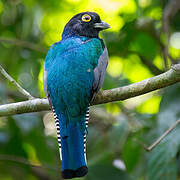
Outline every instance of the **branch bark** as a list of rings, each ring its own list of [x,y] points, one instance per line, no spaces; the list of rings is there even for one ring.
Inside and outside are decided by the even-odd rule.
[[[172,65],[171,69],[166,72],[154,77],[126,86],[108,90],[105,90],[98,93],[91,105],[101,104],[106,103],[123,100],[137,96],[156,90],[162,88],[169,86],[176,83],[180,81],[180,64],[177,64],[173,66]],[[35,99],[21,102],[9,104],[1,105],[0,108],[0,116],[6,116],[25,113],[36,112],[50,110],[49,104],[47,99],[41,99],[37,98]]]
[[[1,65],[0,66],[0,73],[8,80],[17,88],[19,92],[29,99],[34,99],[34,97],[28,92],[19,85],[9,74],[5,71]]]
[[[26,48],[37,51],[44,53],[47,53],[48,49],[41,47],[33,43],[30,43],[30,42],[17,39],[8,38],[2,37],[0,37],[0,42],[2,42],[12,44],[18,46],[22,46],[20,47]]]
[[[158,75],[164,72],[164,71],[161,70],[152,63],[152,61],[151,61],[140,55],[139,55],[141,62],[148,67],[148,68],[154,75]]]
[[[163,53],[164,53],[165,65],[167,68],[167,62],[168,64],[167,60],[169,53],[169,47],[170,31],[170,19],[174,17],[173,16],[178,12],[179,9],[180,11],[180,1],[178,0],[169,0],[165,8],[164,8],[162,20],[163,26],[163,30],[165,33],[167,37],[167,41],[165,46],[164,47]],[[170,57],[170,59],[172,62],[173,63],[172,59]]]

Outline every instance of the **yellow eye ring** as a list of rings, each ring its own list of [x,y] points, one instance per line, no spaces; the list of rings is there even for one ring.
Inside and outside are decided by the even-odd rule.
[[[91,16],[87,14],[84,14],[82,17],[82,21],[87,22],[91,21]]]

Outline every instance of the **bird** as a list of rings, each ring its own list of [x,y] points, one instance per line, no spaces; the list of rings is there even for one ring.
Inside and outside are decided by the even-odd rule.
[[[108,62],[108,51],[103,41],[99,36],[100,31],[110,28],[110,25],[103,21],[97,13],[88,11],[79,13],[72,17],[65,26],[62,35],[62,39],[51,46],[46,56],[43,71],[43,80],[44,90],[54,115],[55,122],[57,130],[57,135],[61,161],[62,159],[62,170],[61,174],[63,179],[70,179],[84,176],[88,173],[88,169],[86,159],[86,140],[89,115],[89,109],[90,103],[95,97],[97,93],[101,88],[103,83]]]

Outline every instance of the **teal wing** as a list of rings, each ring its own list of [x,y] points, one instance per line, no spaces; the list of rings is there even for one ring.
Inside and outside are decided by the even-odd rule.
[[[104,48],[102,55],[100,56],[98,60],[98,64],[94,70],[94,75],[93,90],[93,96],[92,100],[93,99],[98,91],[99,91],[103,84],[106,71],[106,70],[108,63],[109,58],[108,57],[108,53],[107,48]]]

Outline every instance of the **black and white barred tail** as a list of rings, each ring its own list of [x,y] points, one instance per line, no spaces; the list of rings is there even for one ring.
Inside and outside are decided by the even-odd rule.
[[[62,160],[61,144],[60,130],[59,121],[58,117],[53,107],[52,108],[54,118],[57,131],[57,135],[59,148],[60,158]],[[86,128],[88,128],[89,114],[89,107],[88,107],[85,118],[85,122]],[[86,139],[87,135],[85,133],[84,138],[84,155],[86,159]]]
[[[52,108],[54,118],[57,131],[57,135],[59,148],[60,158],[62,161],[62,157],[61,146],[61,142],[60,131],[59,120],[57,115],[53,107]]]
[[[85,118],[85,122],[86,128],[88,128],[89,114],[89,107],[88,107]],[[86,140],[87,134],[85,134],[84,137],[84,154],[86,160]]]

